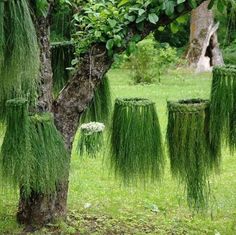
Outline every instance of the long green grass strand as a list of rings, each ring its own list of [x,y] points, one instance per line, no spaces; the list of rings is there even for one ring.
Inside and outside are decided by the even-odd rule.
[[[112,122],[111,145],[111,167],[115,174],[125,185],[134,184],[140,182],[144,183],[161,179],[164,167],[164,157],[162,145],[160,128],[155,106],[155,104],[147,99],[137,98],[132,99],[116,99],[115,104]]]
[[[218,143],[219,146],[221,146],[222,142],[226,142],[227,145],[232,153],[236,151],[236,66],[230,65],[225,66],[217,67],[213,68],[213,77],[211,93],[211,143]]]
[[[214,153],[212,152],[209,138],[209,101],[198,99],[192,100],[183,100],[176,102],[168,102],[168,116],[167,141],[172,175],[185,185],[187,194],[187,201],[190,208],[199,209],[207,207],[209,194],[210,190],[208,182],[209,174],[214,168],[215,164]]]
[[[108,123],[110,119],[111,113],[111,96],[109,80],[107,76],[105,76],[102,80],[99,86],[95,91],[94,93],[94,97],[91,103],[81,118],[81,123],[90,122],[90,121]]]
[[[29,99],[29,105],[33,105],[36,96],[37,88],[37,80],[39,69],[39,52],[36,32],[32,21],[27,0],[12,0],[10,1],[5,1],[0,3],[0,10],[1,14],[0,19],[0,33],[1,31],[0,40],[0,84],[1,82],[0,91],[0,119],[3,120],[5,116],[6,110],[5,104],[6,100],[18,97],[23,97]]]
[[[71,62],[73,58],[74,51],[74,47],[72,43],[68,41],[69,42],[56,43],[52,43],[51,45],[52,59],[53,82],[53,88],[54,96],[58,95],[61,90],[69,79],[70,77],[70,71],[66,68],[71,67]]]

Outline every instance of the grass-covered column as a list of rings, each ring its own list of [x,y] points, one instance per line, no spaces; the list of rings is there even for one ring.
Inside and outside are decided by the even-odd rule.
[[[155,106],[155,103],[147,99],[137,98],[128,98],[126,99],[116,99],[115,104],[113,118],[111,140],[111,164],[112,168],[115,172],[115,175],[119,177],[125,184],[140,182],[145,182],[159,179],[162,174],[164,166],[164,158],[162,145],[160,128]]]
[[[236,150],[236,66],[222,66],[220,67],[215,67],[213,70],[213,77],[211,95],[211,143],[218,143],[218,146],[220,146],[222,141],[226,142],[229,147],[232,153]]]
[[[209,142],[209,101],[198,99],[191,99],[189,100],[181,100],[177,102],[168,102],[168,116],[167,139],[170,162],[172,175],[185,185],[187,193],[187,199],[189,206],[195,209],[198,209],[206,206],[207,204],[209,190],[208,183],[209,170],[211,170],[215,164],[215,160]]]

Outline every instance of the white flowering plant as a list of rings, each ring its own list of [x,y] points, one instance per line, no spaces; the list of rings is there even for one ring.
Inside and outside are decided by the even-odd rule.
[[[95,122],[89,122],[91,123],[86,123],[81,125],[80,130],[80,135],[78,143],[77,150],[78,154],[82,156],[83,155],[87,152],[88,156],[96,157],[96,154],[100,151],[103,144],[103,132],[105,128],[105,126],[103,123]]]

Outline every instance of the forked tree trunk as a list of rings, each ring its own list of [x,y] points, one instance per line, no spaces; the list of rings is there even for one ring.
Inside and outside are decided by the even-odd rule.
[[[189,47],[187,51],[186,58],[189,63],[189,67],[196,69],[197,72],[210,71],[214,65],[220,65],[224,64],[222,54],[220,50],[217,35],[217,31],[219,24],[214,24],[214,16],[212,10],[208,10],[208,5],[210,1],[205,1],[198,7],[191,12],[190,38]]]

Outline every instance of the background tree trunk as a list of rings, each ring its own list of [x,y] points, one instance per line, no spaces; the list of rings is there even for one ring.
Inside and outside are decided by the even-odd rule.
[[[186,58],[189,62],[189,66],[193,68],[198,72],[209,71],[212,69],[212,66],[224,64],[223,59],[219,46],[217,36],[217,31],[219,24],[214,24],[214,16],[212,10],[208,10],[208,5],[210,1],[209,0],[204,2],[199,6],[191,12],[190,34],[189,47],[187,51]]]

